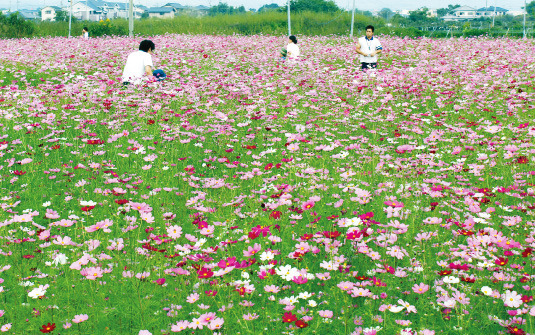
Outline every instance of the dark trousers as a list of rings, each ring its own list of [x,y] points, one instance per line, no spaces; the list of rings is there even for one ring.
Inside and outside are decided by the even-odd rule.
[[[363,70],[372,69],[376,69],[377,67],[377,63],[368,63],[362,62],[361,65],[361,69]]]

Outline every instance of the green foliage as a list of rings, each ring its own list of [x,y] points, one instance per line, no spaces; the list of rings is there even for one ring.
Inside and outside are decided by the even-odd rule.
[[[424,7],[417,10],[413,11],[410,12],[409,16],[409,20],[413,22],[422,22],[427,20],[428,18],[428,8],[426,7]]]
[[[378,15],[384,19],[387,20],[391,19],[395,14],[391,9],[387,8],[384,8],[379,11]]]
[[[441,8],[437,10],[437,13],[438,17],[441,17],[446,15],[453,11],[455,9],[462,6],[458,5],[460,4],[453,5],[449,4],[447,8]]]
[[[330,0],[291,0],[290,2],[291,12],[302,12],[306,11],[313,12],[322,12],[327,13],[332,12],[336,12],[341,10],[335,3],[334,1]],[[281,8],[281,10],[287,10],[282,8]]]
[[[243,6],[237,7],[229,6],[228,4],[220,2],[217,6],[212,6],[209,10],[209,15],[213,16],[216,15],[224,14],[229,15],[236,14],[245,13],[245,7]]]
[[[91,24],[88,27],[92,37],[107,36],[113,36],[126,35],[128,32],[127,26],[116,24],[117,23],[108,19],[105,21],[101,20],[100,22]]]
[[[69,13],[66,11],[63,10],[56,12],[55,19],[56,22],[68,22],[69,20]],[[73,16],[71,19],[71,22],[76,20]]]
[[[258,9],[259,14],[261,12],[273,10],[277,10],[279,7],[279,5],[275,3],[271,3],[273,4],[268,4],[264,5]]]
[[[532,1],[526,5],[526,11],[530,16],[535,17],[535,1]]]
[[[0,13],[0,38],[14,38],[29,37],[34,35],[36,30],[33,22],[26,20],[18,13],[12,13],[8,16],[4,15]]]

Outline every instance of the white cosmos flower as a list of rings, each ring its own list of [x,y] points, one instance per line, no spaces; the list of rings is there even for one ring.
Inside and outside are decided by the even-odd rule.
[[[443,278],[444,283],[455,284],[460,282],[460,279],[456,277],[452,276],[447,276]]]
[[[394,312],[392,313],[397,313],[404,309],[406,307],[402,306],[391,306],[389,309],[389,311]]]
[[[492,294],[492,290],[491,288],[487,286],[484,286],[481,288],[481,292],[486,295],[489,296]]]

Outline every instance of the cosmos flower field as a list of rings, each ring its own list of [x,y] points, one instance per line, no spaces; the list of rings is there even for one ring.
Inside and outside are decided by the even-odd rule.
[[[286,39],[272,36],[205,36],[165,35],[150,38],[156,43],[155,64],[169,75],[165,81],[123,88],[120,78],[127,54],[137,49],[140,38],[0,40],[0,170],[1,174],[0,251],[0,331],[9,334],[367,334],[535,334],[534,272],[535,224],[535,130],[534,111],[535,45],[532,40],[478,38],[437,40],[381,37],[384,50],[377,72],[360,73],[354,48],[347,39],[336,37],[300,37],[301,59],[296,65],[278,61],[277,53]]]

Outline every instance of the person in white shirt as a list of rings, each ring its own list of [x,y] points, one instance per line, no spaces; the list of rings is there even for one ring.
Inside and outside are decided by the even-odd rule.
[[[300,54],[300,50],[297,44],[297,38],[293,35],[289,37],[288,44],[286,48],[281,50],[281,59],[284,60],[288,57],[288,60],[293,62],[297,60]]]
[[[381,53],[383,48],[379,40],[373,36],[374,32],[374,28],[371,24],[366,27],[366,35],[358,39],[356,48],[356,52],[360,55],[361,69],[365,70],[373,68],[377,68],[377,55]]]
[[[81,37],[86,40],[90,39],[89,38],[89,34],[88,29],[87,27],[83,27],[82,33]]]
[[[128,57],[123,71],[122,80],[124,85],[127,85],[131,83],[136,84],[141,83],[144,75],[157,77],[158,81],[164,80],[166,76],[163,70],[154,70],[154,67],[152,59],[152,53],[155,49],[155,44],[149,40],[144,40],[140,43],[138,51],[130,53]]]

